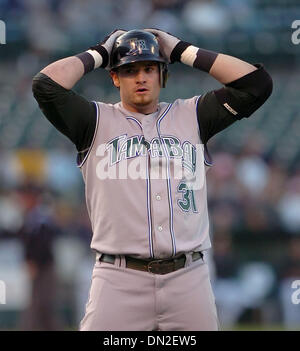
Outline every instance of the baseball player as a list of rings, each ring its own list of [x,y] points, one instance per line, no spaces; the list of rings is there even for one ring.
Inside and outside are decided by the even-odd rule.
[[[210,247],[206,184],[206,170],[211,164],[206,145],[211,137],[243,117],[248,117],[267,100],[272,90],[272,79],[261,64],[253,65],[234,57],[198,48],[166,32],[157,29],[127,30],[115,30],[101,43],[80,54],[57,61],[44,68],[33,80],[33,91],[41,109],[49,121],[75,144],[78,152],[77,162],[85,183],[86,202],[93,231],[91,247],[97,253],[85,315],[80,324],[80,330],[218,330],[218,321],[213,293],[211,287],[205,253]],[[186,99],[178,99],[171,103],[159,102],[160,89],[166,86],[168,74],[168,63],[182,63],[206,72],[223,84],[223,88]],[[113,83],[120,93],[120,102],[114,104],[88,101],[71,90],[81,77],[99,67],[108,69]]]

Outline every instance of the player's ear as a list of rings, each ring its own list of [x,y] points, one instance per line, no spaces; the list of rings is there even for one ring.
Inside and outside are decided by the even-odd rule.
[[[115,87],[120,88],[120,83],[117,72],[112,70],[110,72],[110,76]]]

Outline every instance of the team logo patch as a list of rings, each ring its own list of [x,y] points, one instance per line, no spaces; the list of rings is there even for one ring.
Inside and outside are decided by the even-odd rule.
[[[131,49],[125,54],[128,55],[135,55],[142,54],[144,50],[145,51],[148,51],[149,49],[145,40],[134,38],[133,39],[129,39],[131,40],[129,41]]]
[[[96,155],[101,158],[96,167],[96,174],[99,179],[147,179],[148,176],[152,179],[168,179],[171,177],[180,180],[184,180],[186,189],[180,189],[181,192],[186,191],[187,196],[192,195],[186,190],[195,189],[201,189],[204,184],[204,164],[203,145],[200,144],[194,145],[187,141],[182,142],[174,136],[164,136],[147,141],[143,135],[136,135],[129,137],[125,134],[116,137],[105,144],[100,144],[97,148]]]

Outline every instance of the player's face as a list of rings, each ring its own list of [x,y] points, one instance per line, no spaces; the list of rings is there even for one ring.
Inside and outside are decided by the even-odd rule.
[[[151,113],[157,110],[157,106],[159,99],[160,87],[159,68],[156,62],[147,61],[143,62],[137,62],[120,67],[117,72],[110,72],[115,86],[120,88],[120,96],[124,107],[130,111],[144,113]]]

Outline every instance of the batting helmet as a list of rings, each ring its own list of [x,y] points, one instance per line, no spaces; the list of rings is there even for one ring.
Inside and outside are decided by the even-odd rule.
[[[157,39],[154,34],[143,30],[131,30],[119,36],[116,40],[114,44],[111,52],[110,61],[110,66],[112,70],[124,65],[136,62],[143,61],[154,61],[159,63],[160,71],[161,86],[165,87],[168,75],[168,67],[167,62],[160,52],[159,49],[159,45]]]

